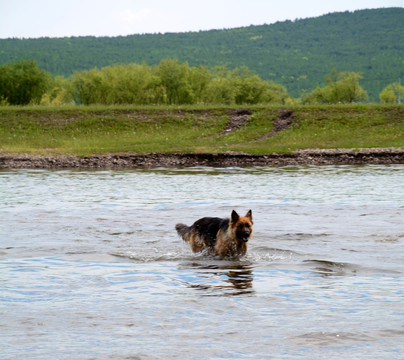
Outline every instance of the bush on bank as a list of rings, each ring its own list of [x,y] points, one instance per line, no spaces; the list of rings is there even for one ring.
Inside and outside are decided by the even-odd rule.
[[[181,63],[176,59],[165,59],[155,66],[149,66],[145,64],[120,64],[74,73],[69,79],[59,76],[55,77],[40,69],[34,61],[26,60],[0,66],[0,105],[20,105],[37,104],[55,106],[70,104],[75,105],[182,105],[186,104],[215,105],[232,105],[276,104],[280,105],[315,104],[345,104],[368,102],[368,95],[359,82],[362,77],[359,73],[345,71],[338,73],[335,69],[325,77],[326,86],[318,86],[311,92],[302,94],[300,99],[292,99],[284,86],[262,79],[246,67],[231,70],[224,66],[218,66],[209,69],[203,66],[191,67],[186,63]],[[387,86],[380,94],[381,103],[400,103],[404,95],[404,87],[397,82]]]

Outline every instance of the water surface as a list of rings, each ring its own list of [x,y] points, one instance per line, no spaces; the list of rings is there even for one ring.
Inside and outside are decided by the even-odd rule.
[[[345,358],[402,359],[404,351],[404,251],[404,165],[386,166],[372,165],[307,167],[209,168],[101,171],[0,170],[0,345],[4,359],[28,358],[33,359],[335,359]],[[173,230],[178,221],[190,224],[201,216],[229,216],[232,208],[243,214],[252,208],[255,225],[255,234],[245,258],[223,260],[192,253]]]

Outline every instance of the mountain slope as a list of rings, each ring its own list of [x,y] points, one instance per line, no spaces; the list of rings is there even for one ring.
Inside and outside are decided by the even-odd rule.
[[[379,9],[327,14],[321,17],[281,22],[270,25],[252,26],[234,29],[179,33],[134,35],[122,37],[89,37],[18,39],[0,39],[0,64],[27,58],[36,60],[42,68],[54,74],[68,76],[77,71],[119,63],[144,62],[150,65],[157,64],[164,58],[175,57],[182,61],[188,61],[191,66],[205,65],[210,67],[224,64],[231,68],[245,66],[255,71],[263,78],[285,85],[292,96],[299,96],[302,90],[311,90],[317,85],[323,83],[324,75],[329,74],[334,67],[339,71],[354,71],[361,72],[363,76],[362,85],[368,92],[371,100],[376,101],[380,91],[388,84],[404,77],[404,8],[385,8]]]

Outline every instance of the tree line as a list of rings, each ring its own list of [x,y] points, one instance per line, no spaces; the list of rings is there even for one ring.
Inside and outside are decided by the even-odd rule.
[[[41,68],[55,75],[70,77],[76,71],[90,70],[96,67],[100,69],[117,63],[127,64],[132,63],[154,65],[158,65],[162,59],[178,58],[180,62],[188,62],[191,67],[203,65],[211,69],[218,65],[225,65],[231,69],[247,66],[262,78],[285,86],[292,97],[299,97],[303,90],[310,91],[323,82],[323,77],[334,67],[340,70],[360,72],[364,77],[361,82],[371,101],[376,102],[383,88],[400,77],[404,78],[402,59],[404,48],[404,41],[400,41],[402,35],[404,8],[382,8],[329,14],[318,17],[242,28],[181,33],[147,34],[112,37],[93,37],[89,36],[57,38],[15,39],[0,39],[0,65],[25,59],[35,59]]]
[[[303,93],[300,98],[292,98],[284,86],[270,81],[264,80],[246,67],[230,69],[225,66],[217,66],[210,68],[203,66],[191,66],[186,62],[168,58],[153,66],[132,63],[124,65],[120,64],[76,72],[71,77],[54,76],[40,68],[34,60],[24,60],[0,66],[0,104],[19,105],[35,104],[50,105],[76,104],[89,105],[96,104],[111,105],[120,104],[153,105],[212,104],[222,105],[269,104],[289,105],[301,103],[306,104],[329,104],[367,102],[369,97],[366,92],[360,85],[361,74],[354,72],[338,72],[334,69],[331,73],[325,77],[326,85],[322,87],[318,86],[311,92]],[[379,95],[382,103],[395,103],[404,97],[404,87],[397,83],[391,83]]]

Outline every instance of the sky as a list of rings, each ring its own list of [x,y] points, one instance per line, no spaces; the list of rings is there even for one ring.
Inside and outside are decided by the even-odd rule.
[[[0,0],[0,38],[24,38],[86,36],[114,36],[150,33],[183,32],[216,29],[224,29],[254,25],[271,24],[279,21],[292,20],[319,16],[329,13],[336,12],[388,7],[404,7],[404,0],[246,0],[205,0],[201,1],[183,0],[25,0]]]

